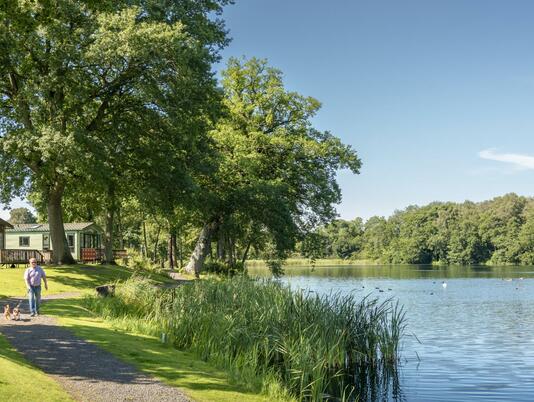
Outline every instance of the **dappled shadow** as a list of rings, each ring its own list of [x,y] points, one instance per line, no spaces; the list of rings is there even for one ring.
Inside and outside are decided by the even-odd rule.
[[[23,354],[25,358],[49,374],[54,374],[79,380],[86,379],[93,381],[107,381],[132,384],[137,383],[148,383],[147,378],[140,376],[135,368],[119,361],[95,346],[75,337],[68,331],[53,325],[36,324],[28,325],[15,325],[1,325],[0,331],[13,346]]]
[[[90,340],[92,348],[111,356],[106,350],[133,365],[120,362],[128,367],[121,370],[120,367],[112,370],[114,374],[110,376],[102,365],[109,365],[93,355],[94,351],[84,345],[85,341],[81,344],[74,340],[58,345],[64,357],[74,351],[79,355],[72,358],[89,366],[81,370],[76,369],[70,364],[64,367],[54,367],[55,373],[76,378],[81,377],[92,380],[101,381],[135,382],[140,380],[133,374],[136,370],[134,366],[171,383],[179,382],[179,386],[194,390],[211,390],[223,392],[238,392],[257,396],[257,394],[238,385],[229,383],[225,374],[186,352],[177,351],[170,346],[161,343],[153,338],[121,331],[115,329],[96,326],[88,321],[88,325],[78,324],[95,317],[92,313],[80,305],[80,300],[65,299],[61,300],[48,301],[44,306],[43,311],[50,315],[76,319],[77,324],[69,324],[68,330],[62,328],[58,328],[71,334],[76,333],[75,337]],[[45,336],[47,328],[42,328]],[[114,375],[119,370],[120,376]]]

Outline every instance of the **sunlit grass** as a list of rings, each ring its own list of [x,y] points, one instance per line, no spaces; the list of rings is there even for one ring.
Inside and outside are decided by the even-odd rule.
[[[69,292],[92,292],[96,286],[113,282],[125,280],[131,277],[134,271],[130,269],[120,266],[102,265],[66,265],[62,266],[44,266],[45,271],[48,279],[49,291],[43,290],[43,295],[52,294],[57,294]],[[24,296],[26,293],[26,288],[23,277],[25,267],[17,268],[0,268],[0,297],[15,296]],[[159,282],[164,282],[173,283],[173,280],[163,275],[159,275],[155,273],[144,273],[143,274],[147,275]]]
[[[13,402],[32,401],[53,402],[74,401],[54,380],[47,376],[40,370],[31,365],[16,351],[10,346],[4,337],[0,334],[0,400],[3,402]]]
[[[201,360],[192,353],[183,352],[164,344],[156,337],[125,331],[97,317],[82,306],[79,299],[66,299],[47,302],[42,309],[45,314],[57,317],[61,325],[71,330],[78,336],[89,341],[110,352],[122,360],[132,364],[144,372],[153,375],[168,384],[180,388],[196,401],[218,401],[225,402],[248,401],[255,402],[272,400],[247,390],[244,386],[229,382],[228,374]]]

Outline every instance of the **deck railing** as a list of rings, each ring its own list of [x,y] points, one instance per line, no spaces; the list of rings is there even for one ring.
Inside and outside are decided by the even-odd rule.
[[[42,263],[46,261],[43,255],[39,250],[27,249],[0,249],[0,264],[23,264],[28,263],[30,258],[35,258],[38,263]]]

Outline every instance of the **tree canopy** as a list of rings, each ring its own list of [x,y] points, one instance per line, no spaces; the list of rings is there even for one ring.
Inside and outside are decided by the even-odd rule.
[[[66,263],[72,260],[63,234],[62,209],[63,194],[75,186],[105,188],[109,181],[134,180],[139,176],[145,178],[156,172],[159,182],[163,178],[174,180],[187,176],[184,167],[187,162],[184,146],[195,143],[195,136],[206,131],[206,125],[218,104],[211,63],[218,59],[218,50],[228,42],[222,20],[209,18],[219,13],[228,0],[180,1],[149,0],[92,2],[59,0],[29,2],[21,0],[3,3],[0,7],[0,114],[0,201],[7,203],[14,196],[36,191],[47,209],[55,258]],[[136,177],[120,174],[128,170],[129,164],[135,164]]]
[[[341,194],[336,181],[336,174],[339,169],[347,168],[357,174],[361,164],[356,152],[329,132],[322,132],[314,128],[311,120],[320,108],[320,103],[315,99],[287,90],[284,86],[281,71],[269,66],[266,61],[257,59],[243,60],[231,59],[222,75],[225,112],[210,135],[218,152],[216,159],[217,170],[212,174],[199,178],[204,191],[200,216],[211,225],[206,238],[218,231],[218,242],[227,244],[227,255],[232,263],[235,258],[235,244],[240,241],[245,251],[252,243],[257,248],[273,245],[271,259],[282,259],[294,246],[296,241],[319,224],[327,222],[335,216],[334,204],[340,202]]]
[[[465,202],[461,204],[436,202],[422,207],[411,206],[396,212],[388,219],[376,216],[372,217],[361,227],[361,221],[358,217],[355,221],[337,221],[320,229],[315,233],[321,236],[322,256],[342,258],[358,258],[376,260],[388,263],[401,263],[424,264],[435,263],[458,264],[534,264],[534,198],[524,197],[512,193],[480,203]],[[354,228],[350,233],[347,228]]]
[[[29,209],[24,207],[16,208],[10,210],[10,217],[8,221],[12,224],[25,224],[36,223],[37,219]]]

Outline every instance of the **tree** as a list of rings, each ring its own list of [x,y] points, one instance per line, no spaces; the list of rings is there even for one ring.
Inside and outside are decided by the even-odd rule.
[[[198,274],[210,248],[212,237],[221,228],[234,228],[225,232],[225,241],[232,249],[240,240],[245,251],[260,231],[266,235],[274,246],[273,259],[284,258],[286,254],[304,234],[335,217],[334,204],[340,201],[341,195],[336,180],[337,169],[346,168],[357,174],[361,164],[355,151],[328,132],[317,131],[310,121],[320,108],[320,103],[316,100],[284,89],[281,72],[268,66],[265,60],[252,59],[246,61],[231,59],[223,75],[224,104],[227,112],[219,121],[211,136],[219,153],[217,162],[218,168],[214,175],[201,177],[203,206],[198,215],[205,221],[198,241],[186,270]],[[254,231],[242,230],[254,227]]]
[[[199,124],[192,130],[186,131],[205,118],[205,114],[194,114],[199,110],[209,110],[215,82],[210,66],[217,57],[217,49],[227,41],[223,23],[219,19],[211,20],[209,16],[219,14],[226,0],[182,1],[149,0],[88,2],[55,0],[29,2],[20,0],[2,3],[0,7],[0,115],[0,199],[7,203],[13,196],[25,194],[30,188],[40,194],[40,198],[46,206],[56,262],[65,263],[73,261],[64,235],[62,201],[65,194],[74,185],[97,186],[114,194],[113,184],[120,178],[125,162],[144,173],[161,168],[161,160],[169,155],[163,145],[148,152],[152,144],[177,144],[172,148],[171,163],[181,141],[175,141],[183,135],[194,135],[204,130],[205,124]],[[131,153],[133,143],[141,150],[141,155],[158,156],[141,164]],[[129,139],[121,150],[108,143],[112,138]],[[111,153],[121,160],[118,165],[111,161]],[[177,124],[181,118],[191,124]],[[113,200],[106,203],[113,209]]]
[[[37,221],[36,217],[32,213],[28,208],[23,207],[19,208],[15,208],[10,211],[10,217],[8,221],[12,224],[27,224],[36,223]]]

